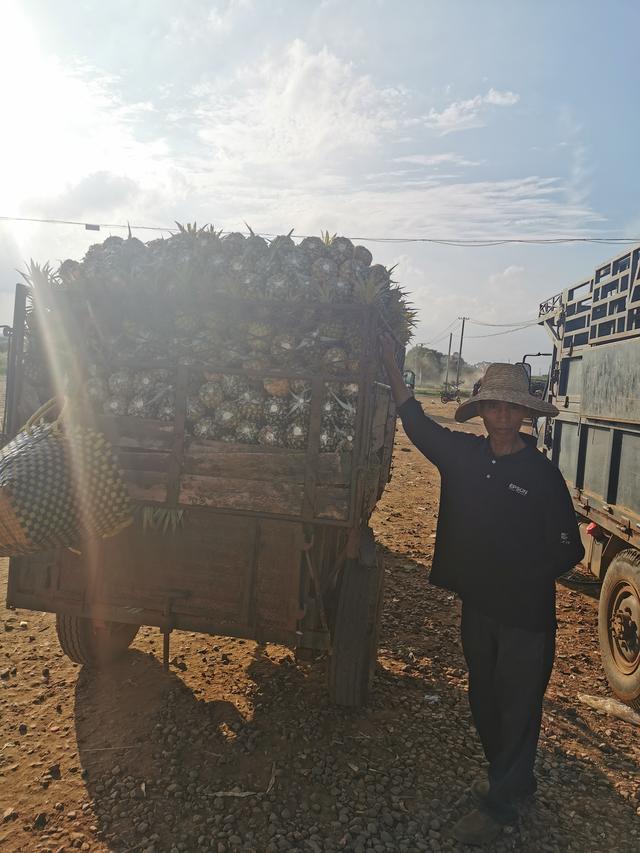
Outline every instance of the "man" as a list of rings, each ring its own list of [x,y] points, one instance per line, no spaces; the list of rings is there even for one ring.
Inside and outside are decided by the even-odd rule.
[[[487,370],[477,394],[460,404],[454,416],[459,423],[480,415],[487,432],[487,437],[449,431],[429,418],[404,384],[395,360],[394,343],[389,335],[382,336],[383,359],[403,426],[412,443],[437,466],[441,475],[441,497],[431,583],[456,592],[462,598],[462,644],[469,671],[469,698],[472,715],[489,764],[488,779],[476,780],[471,789],[479,805],[452,828],[452,835],[462,843],[483,845],[495,839],[505,824],[515,822],[520,802],[535,792],[534,764],[541,722],[543,698],[553,665],[555,650],[555,580],[575,565],[584,555],[572,502],[561,473],[536,447],[533,437],[519,432],[524,417],[558,414],[556,407],[529,394],[528,378],[520,365],[492,364]]]

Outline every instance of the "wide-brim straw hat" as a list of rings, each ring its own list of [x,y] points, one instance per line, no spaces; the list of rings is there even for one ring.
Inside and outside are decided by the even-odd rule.
[[[521,406],[540,416],[544,415],[554,417],[558,415],[558,411],[556,407],[530,393],[528,376],[520,364],[494,363],[488,367],[482,380],[479,392],[459,405],[455,413],[455,421],[463,422],[480,415],[478,404],[484,401],[505,402]]]

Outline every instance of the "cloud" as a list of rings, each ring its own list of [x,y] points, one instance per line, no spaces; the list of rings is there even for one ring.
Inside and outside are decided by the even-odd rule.
[[[486,125],[486,106],[498,106],[502,107],[515,105],[520,99],[519,95],[510,91],[498,91],[492,88],[484,95],[477,95],[471,99],[453,102],[440,112],[433,109],[426,115],[425,124],[443,135],[453,132],[482,126]]]
[[[230,80],[204,83],[194,91],[199,138],[208,146],[211,164],[227,168],[242,165],[243,169],[271,169],[280,174],[284,166],[289,170],[296,166],[315,169],[349,161],[353,162],[377,146],[386,132],[396,127],[403,94],[399,89],[376,87],[368,75],[358,74],[351,63],[344,62],[325,48],[315,53],[302,41],[294,40],[279,57],[270,57],[240,69]]]
[[[407,155],[395,158],[394,162],[414,164],[419,166],[432,167],[438,167],[442,165],[452,165],[464,167],[471,167],[480,165],[479,161],[470,160],[459,154],[452,152],[429,155],[419,154]]]
[[[67,217],[78,218],[96,214],[102,216],[106,213],[122,209],[127,205],[134,201],[141,188],[132,178],[105,171],[98,171],[85,176],[74,184],[69,184],[61,194],[42,199],[34,198],[25,202],[25,206],[43,216],[59,216],[61,209]]]
[[[252,0],[228,0],[209,10],[207,21],[209,30],[216,35],[228,35],[235,27],[239,21],[244,15],[252,10],[254,6]]]

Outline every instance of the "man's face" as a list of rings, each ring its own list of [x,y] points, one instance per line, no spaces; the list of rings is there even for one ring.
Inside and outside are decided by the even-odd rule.
[[[483,401],[478,403],[478,408],[488,434],[506,438],[517,434],[522,424],[523,419],[528,415],[528,410],[524,407],[514,404],[495,401]]]

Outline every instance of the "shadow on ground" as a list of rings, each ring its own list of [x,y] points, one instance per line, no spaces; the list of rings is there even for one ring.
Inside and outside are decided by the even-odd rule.
[[[228,695],[217,685],[215,668],[209,671],[210,683],[203,699],[174,671],[166,674],[155,656],[134,650],[108,672],[81,671],[76,687],[75,717],[78,748],[100,836],[110,850],[203,851],[459,850],[447,835],[447,825],[472,805],[466,788],[485,766],[467,709],[465,672],[457,636],[457,601],[427,587],[424,565],[387,552],[387,594],[378,670],[369,707],[351,712],[330,706],[325,686],[325,661],[296,665],[293,656],[252,644],[243,676]],[[594,734],[585,722],[562,703],[549,702],[547,707],[555,714],[560,738],[542,743],[538,764],[539,796],[519,824],[500,839],[493,850],[560,851],[635,850],[637,838],[611,831],[610,821],[635,823],[635,809],[611,787],[606,774],[584,755],[596,747]],[[417,572],[425,574],[425,597],[415,598]],[[235,702],[240,695],[247,704],[242,714]],[[614,749],[604,763],[618,760]],[[203,644],[221,641],[202,637]]]

